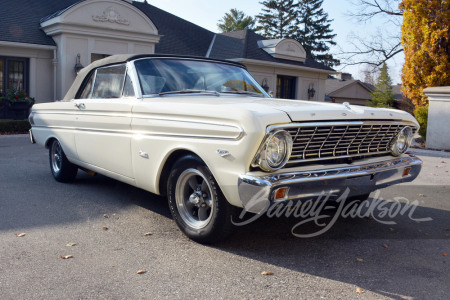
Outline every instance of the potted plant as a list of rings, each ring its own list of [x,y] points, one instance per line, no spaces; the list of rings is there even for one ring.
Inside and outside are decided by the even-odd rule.
[[[35,101],[33,97],[29,97],[24,90],[19,89],[13,86],[7,90],[7,94],[3,101],[5,102],[14,113],[14,119],[27,119],[29,110]]]

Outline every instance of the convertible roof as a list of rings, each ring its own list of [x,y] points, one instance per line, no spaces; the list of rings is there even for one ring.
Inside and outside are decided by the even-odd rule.
[[[240,63],[223,60],[214,59],[202,57],[188,56],[167,55],[157,54],[120,54],[114,55],[95,61],[81,70],[79,72],[72,85],[66,94],[63,100],[70,100],[75,98],[78,91],[80,87],[83,83],[87,75],[94,69],[105,66],[116,64],[123,63],[137,59],[144,58],[168,58],[189,59],[193,59],[207,61],[218,62],[235,65],[246,69],[245,65]]]

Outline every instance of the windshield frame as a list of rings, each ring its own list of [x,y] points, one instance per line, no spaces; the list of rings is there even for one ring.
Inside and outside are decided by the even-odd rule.
[[[251,84],[261,91],[261,93],[253,92],[258,95],[253,95],[250,93],[241,93],[244,91],[237,91],[234,93],[229,91],[223,92],[216,91],[218,96],[235,96],[246,97],[271,98],[271,96],[267,93],[250,73],[245,66],[239,63],[225,61],[219,60],[185,57],[158,56],[160,57],[144,57],[136,59],[130,62],[133,64],[133,77],[137,79],[136,82],[138,84],[137,89],[141,98],[150,98],[163,96],[167,94],[163,92],[161,93],[144,94],[144,91],[142,86],[141,77],[139,76],[138,69],[135,63],[140,61],[151,60],[167,60],[190,61],[194,61],[210,63],[215,64],[220,64],[227,65],[232,67],[239,68],[248,76],[251,81]],[[174,95],[184,95],[182,96],[191,95],[200,95],[211,94],[211,91],[205,90],[206,93],[201,92],[197,93],[185,93],[174,91],[169,94]]]

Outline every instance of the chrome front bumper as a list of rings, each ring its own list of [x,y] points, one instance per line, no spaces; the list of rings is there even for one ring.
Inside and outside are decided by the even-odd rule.
[[[249,212],[258,213],[264,210],[268,204],[292,200],[299,200],[320,195],[322,193],[337,193],[344,192],[348,187],[350,191],[349,196],[360,196],[390,185],[413,181],[418,175],[421,169],[422,161],[418,158],[414,156],[405,156],[382,161],[347,167],[324,169],[320,170],[295,172],[258,176],[246,174],[240,176],[238,184],[239,195],[244,208]],[[275,199],[275,193],[280,188],[287,188],[288,191],[286,197],[279,199]]]

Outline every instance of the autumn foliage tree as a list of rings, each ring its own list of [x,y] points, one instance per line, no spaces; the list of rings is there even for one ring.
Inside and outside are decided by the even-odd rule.
[[[446,86],[450,85],[450,62],[449,21],[450,17],[449,0],[403,0],[399,7],[404,10],[403,15],[402,35],[401,39],[405,55],[405,61],[402,72],[403,91],[404,95],[411,99],[416,106],[422,106],[427,104],[427,98],[423,91],[424,88],[434,86]]]

